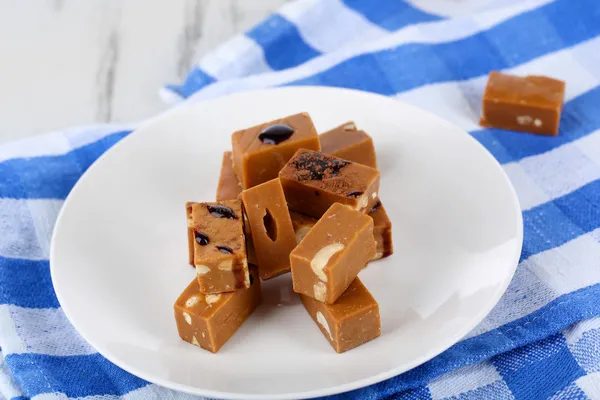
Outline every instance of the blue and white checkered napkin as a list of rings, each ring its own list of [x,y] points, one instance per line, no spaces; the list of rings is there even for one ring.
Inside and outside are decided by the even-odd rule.
[[[303,0],[292,2],[264,22],[203,58],[182,85],[166,87],[163,91],[166,97],[196,101],[243,90],[284,85],[326,85],[360,89],[391,96],[434,112],[465,128],[500,161],[518,192],[523,210],[525,235],[522,258],[513,282],[495,309],[469,336],[441,355],[414,370],[373,386],[335,397],[340,398],[497,399],[600,398],[600,2],[596,0],[504,0],[468,13],[463,0],[461,16],[441,16],[398,0]],[[80,338],[65,318],[55,296],[49,276],[48,253],[51,232],[58,211],[74,183],[96,158],[130,132],[125,128],[106,126],[55,133],[0,147],[0,393],[7,398],[65,399],[78,397],[144,399],[177,399],[189,397],[146,383],[111,364]],[[489,70],[552,76],[567,81],[566,101],[559,137],[546,137],[480,128],[477,124],[481,96]],[[419,1],[418,4],[436,4],[451,9],[445,2]]]

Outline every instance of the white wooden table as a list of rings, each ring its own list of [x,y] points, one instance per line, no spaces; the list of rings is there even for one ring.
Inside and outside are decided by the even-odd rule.
[[[107,122],[132,122],[152,116],[167,107],[158,96],[158,89],[166,82],[179,82],[199,56],[235,34],[244,31],[277,9],[286,0],[170,0],[166,1],[120,0],[0,0],[0,143],[44,132],[80,125]]]
[[[40,133],[82,125],[108,122],[127,123],[145,119],[167,108],[158,96],[158,90],[165,83],[180,81],[200,56],[237,33],[242,32],[269,15],[288,0],[0,0],[0,143]],[[423,10],[449,17],[466,14],[490,4],[500,5],[515,0],[407,0]]]

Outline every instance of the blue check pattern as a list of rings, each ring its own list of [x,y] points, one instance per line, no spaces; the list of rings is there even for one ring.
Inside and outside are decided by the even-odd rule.
[[[202,58],[181,84],[166,85],[161,93],[168,102],[195,102],[245,90],[292,85],[324,85],[367,90],[414,104],[443,116],[466,130],[496,157],[515,186],[523,209],[524,245],[520,262],[510,287],[492,312],[464,339],[434,359],[406,373],[369,387],[330,397],[344,399],[600,399],[600,103],[600,3],[596,0],[503,0],[492,2],[465,0],[454,5],[459,10],[426,9],[428,2],[393,0],[300,0],[291,2],[245,34],[232,39]],[[48,259],[50,239],[56,216],[70,190],[85,170],[110,147],[129,134],[134,127],[96,126],[58,132],[0,146],[0,396],[9,399],[66,399],[92,396],[96,399],[181,399],[194,398],[153,385],[129,374],[107,361],[79,336],[66,319],[55,296],[50,279]],[[478,127],[477,122],[482,92],[488,72],[493,69],[518,74],[547,74],[567,81],[566,99],[559,137],[545,137]]]

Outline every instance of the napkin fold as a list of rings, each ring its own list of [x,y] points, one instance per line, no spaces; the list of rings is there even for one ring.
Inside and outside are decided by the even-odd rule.
[[[429,110],[464,128],[497,158],[515,186],[522,206],[524,225],[523,253],[513,281],[497,306],[467,337],[437,357],[411,371],[375,385],[331,397],[366,399],[481,399],[600,398],[600,150],[600,3],[595,0],[549,0],[487,2],[467,0],[452,6],[438,1],[364,0],[301,0],[289,3],[276,14],[202,58],[183,83],[164,87],[161,95],[172,101],[194,102],[245,90],[290,85],[327,85],[365,90],[393,97]],[[58,211],[78,178],[99,156],[132,131],[131,127],[97,126],[59,132],[0,146],[0,394],[8,399],[62,399],[78,397],[144,399],[181,399],[194,397],[159,387],[129,374],[107,361],[80,337],[64,316],[51,285],[48,261],[50,237]],[[553,76],[568,82],[559,137],[546,137],[481,128],[477,124],[482,94],[489,70]]]

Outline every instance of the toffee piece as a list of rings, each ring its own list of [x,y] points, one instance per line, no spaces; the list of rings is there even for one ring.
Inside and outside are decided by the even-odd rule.
[[[358,130],[354,122],[350,121],[337,127],[323,133],[319,135],[321,146],[321,151],[326,154],[368,166],[373,168],[377,168],[376,155],[372,138],[364,131]]]
[[[237,200],[229,200],[221,202],[205,203],[194,203],[188,205],[188,227],[192,232],[194,241],[193,246],[194,253],[193,261],[196,268],[200,291],[207,294],[226,292],[248,287],[249,280],[241,201]]]
[[[330,208],[309,231],[301,242],[290,254],[293,286],[294,291],[316,299],[327,304],[333,304],[348,287],[361,270],[376,254],[376,246],[373,236],[373,219],[367,215],[342,204],[335,203]]]
[[[233,200],[237,199],[242,190],[241,185],[233,169],[232,158],[232,153],[227,151],[223,153],[222,163],[216,195],[216,201]]]
[[[280,178],[290,210],[303,213],[313,217],[320,218],[334,202],[348,205],[361,212],[368,213],[378,200],[378,195],[380,176],[377,169],[310,150],[300,149],[296,153],[279,173]]]
[[[290,253],[296,245],[296,238],[288,210],[285,196],[279,179],[274,179],[242,192],[242,198],[247,215],[253,244],[258,262],[260,278],[265,280],[290,271]]]
[[[174,311],[177,328],[181,339],[209,351],[216,353],[223,345],[236,331],[254,310],[261,301],[261,289],[256,268],[250,268],[251,283],[250,287],[232,292],[216,294],[204,294],[200,292],[199,284],[196,279],[192,281],[175,302]]]
[[[371,260],[372,261],[387,257],[393,253],[392,228],[391,222],[383,206],[378,201],[369,215],[373,219],[374,225],[373,234],[376,245],[376,253]],[[297,243],[300,243],[313,226],[317,223],[318,219],[296,212],[290,212],[292,222],[296,236]]]
[[[548,135],[558,135],[559,126],[565,91],[565,82],[542,76],[532,76],[520,77],[501,73],[493,70],[490,74],[483,98],[480,126],[512,130]]]
[[[317,133],[311,119],[307,113],[300,113],[265,123],[233,133],[232,137],[233,157],[233,166],[243,188],[247,189],[275,178],[277,178],[279,171],[298,149],[302,148],[320,150],[320,145]]]
[[[302,303],[310,316],[317,325],[325,337],[336,352],[341,353],[356,347],[379,336],[381,332],[380,316],[378,304],[370,293],[357,277],[333,305],[320,302],[309,296],[300,295]]]

